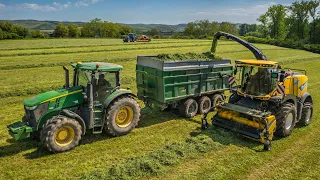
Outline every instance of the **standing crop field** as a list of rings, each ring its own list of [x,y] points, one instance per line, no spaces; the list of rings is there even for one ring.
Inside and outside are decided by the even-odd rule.
[[[121,84],[123,88],[129,87],[136,93],[135,75],[136,55],[156,55],[162,53],[185,53],[189,52],[200,53],[210,51],[211,41],[205,40],[155,40],[150,43],[122,43],[122,39],[47,39],[45,40],[22,40],[0,41],[0,172],[0,179],[69,179],[74,178],[95,179],[320,179],[320,143],[318,139],[320,131],[320,115],[317,108],[320,104],[318,73],[320,65],[320,55],[304,51],[259,44],[256,45],[270,60],[277,61],[284,67],[305,69],[309,78],[308,85],[308,90],[314,98],[314,113],[312,122],[310,126],[302,128],[297,127],[288,138],[273,140],[273,149],[268,152],[261,151],[262,145],[225,130],[211,126],[205,131],[200,131],[201,115],[191,119],[180,118],[175,111],[157,111],[142,116],[138,127],[126,136],[111,138],[105,134],[95,135],[89,134],[83,137],[80,145],[71,151],[58,154],[52,154],[41,148],[37,149],[39,143],[31,139],[20,142],[13,141],[7,131],[6,125],[16,121],[23,116],[23,99],[28,98],[38,93],[62,87],[64,80],[64,73],[61,66],[80,61],[100,61],[120,64],[125,68],[121,72]],[[234,59],[242,59],[255,58],[252,54],[240,45],[226,40],[219,43],[217,52],[219,57]]]

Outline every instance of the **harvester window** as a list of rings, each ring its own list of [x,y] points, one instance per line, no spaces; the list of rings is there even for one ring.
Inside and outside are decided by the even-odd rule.
[[[243,76],[242,81],[243,89],[245,93],[250,94],[257,96],[262,96],[268,94],[276,87],[277,83],[277,79],[272,78],[271,76],[272,72],[273,72],[277,71],[275,69],[265,68],[260,68],[253,66],[244,66],[242,75]]]

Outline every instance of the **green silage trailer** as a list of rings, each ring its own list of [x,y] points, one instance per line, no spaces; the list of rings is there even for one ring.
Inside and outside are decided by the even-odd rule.
[[[153,56],[138,56],[137,59],[136,72],[137,94],[138,98],[145,102],[146,106],[153,107],[160,107],[162,110],[170,106],[171,107],[178,108],[182,116],[189,117],[193,117],[198,113],[202,114],[210,110],[210,108],[220,101],[224,101],[224,91],[229,90],[231,87],[228,82],[229,77],[233,75],[233,68],[230,59],[214,60],[159,60]]]

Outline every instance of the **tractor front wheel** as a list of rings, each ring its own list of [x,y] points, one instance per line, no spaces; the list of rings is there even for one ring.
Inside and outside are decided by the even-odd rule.
[[[60,116],[55,116],[48,120],[41,132],[40,137],[42,144],[50,151],[55,153],[67,151],[72,149],[78,145],[81,138],[82,133],[82,129],[80,125],[76,120],[63,116],[59,115]]]
[[[133,99],[129,97],[123,97],[114,101],[108,108],[106,113],[107,115],[105,124],[104,129],[109,135],[116,136],[121,136],[127,134],[137,126],[140,119],[140,108],[137,102]]]
[[[277,128],[275,133],[277,136],[284,137],[289,136],[292,132],[296,123],[297,115],[297,111],[295,106],[294,105],[294,104],[287,102],[285,102],[280,108],[278,112],[276,114]]]

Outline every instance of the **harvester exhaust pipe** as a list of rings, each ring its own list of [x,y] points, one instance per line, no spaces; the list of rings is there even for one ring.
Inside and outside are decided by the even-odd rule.
[[[63,66],[63,68],[65,71],[65,86],[63,87],[68,88],[69,88],[69,71],[67,67],[65,66]]]

